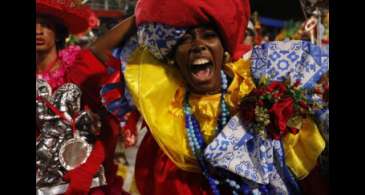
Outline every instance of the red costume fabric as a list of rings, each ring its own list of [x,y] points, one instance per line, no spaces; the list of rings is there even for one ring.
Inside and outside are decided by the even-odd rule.
[[[120,129],[119,120],[106,111],[101,102],[99,94],[101,88],[108,74],[106,66],[94,57],[90,50],[84,50],[79,53],[72,68],[67,72],[65,80],[77,84],[82,91],[82,104],[88,106],[92,112],[96,113],[101,117],[102,127],[99,137],[100,144],[94,146],[94,148],[87,162],[81,166],[75,169],[76,173],[77,169],[86,170],[96,170],[91,167],[102,163],[100,156],[104,153],[105,155],[104,161],[105,173],[108,185],[109,186],[103,188],[104,194],[112,195],[117,194],[126,194],[122,190],[122,186],[123,182],[121,177],[116,176],[117,166],[114,162],[114,152],[119,137]],[[113,58],[109,58],[112,59],[106,63],[111,66],[120,65],[119,61]],[[98,147],[103,147],[103,151]]]
[[[205,177],[201,174],[184,171],[178,168],[159,147],[152,136],[150,132],[147,132],[139,148],[136,161],[135,176],[137,187],[141,195],[169,195],[173,194],[180,195],[208,195],[212,193]]]
[[[231,55],[234,61],[238,60],[245,53],[251,49],[251,47],[243,44],[244,38],[244,33],[247,26],[250,13],[250,9],[249,0],[220,0],[208,1],[186,0],[173,1],[171,0],[141,0],[137,2],[135,12],[137,26],[144,23],[152,23],[154,22],[178,27],[187,28],[209,23],[215,24],[219,30],[223,40],[222,42]]]
[[[89,7],[84,5],[78,5],[79,3],[75,0],[36,0],[36,12],[46,15],[54,16],[59,19],[61,23],[65,25],[71,34],[77,34],[82,32],[89,28],[89,19],[93,17],[93,13]]]

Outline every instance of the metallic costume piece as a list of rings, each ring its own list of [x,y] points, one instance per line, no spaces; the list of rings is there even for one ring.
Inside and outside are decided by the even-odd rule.
[[[37,140],[36,144],[37,186],[37,194],[53,194],[52,191],[56,190],[58,194],[65,192],[67,184],[62,178],[66,171],[72,170],[86,161],[92,150],[92,141],[96,139],[93,134],[89,131],[92,125],[92,119],[89,113],[81,110],[81,91],[76,84],[67,83],[58,88],[53,95],[50,85],[45,80],[37,79],[36,84],[36,91],[37,97],[36,102],[37,110],[36,115],[37,124],[40,129],[40,135]],[[104,172],[102,168],[92,182],[94,187],[100,186],[106,184],[105,179],[99,179],[104,177]],[[57,113],[49,107],[53,107],[59,112]]]

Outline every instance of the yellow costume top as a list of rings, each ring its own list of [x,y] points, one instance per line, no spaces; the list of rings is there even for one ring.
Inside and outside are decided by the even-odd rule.
[[[165,64],[153,57],[147,49],[140,47],[129,58],[124,75],[127,86],[138,109],[143,116],[150,130],[152,135],[160,147],[169,158],[180,168],[184,170],[196,172],[200,171],[198,164],[189,146],[186,133],[183,109],[183,102],[185,91],[184,83],[176,67]],[[238,112],[238,105],[242,97],[249,94],[255,85],[251,77],[249,60],[240,59],[236,62],[225,64],[224,69],[233,79],[224,98],[228,105],[232,116]],[[203,136],[209,144],[215,136],[214,131],[220,111],[219,109],[220,94],[210,95],[197,95],[191,94],[189,101],[192,108],[192,112],[199,122]],[[289,145],[294,151],[291,156],[295,156],[296,147]],[[295,160],[290,162],[299,163]],[[315,129],[318,134],[318,129]]]

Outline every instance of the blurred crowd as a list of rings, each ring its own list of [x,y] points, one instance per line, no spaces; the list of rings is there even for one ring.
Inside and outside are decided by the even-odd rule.
[[[282,27],[273,27],[268,24],[262,24],[258,12],[254,12],[249,23],[248,27],[246,31],[246,36],[245,43],[252,45],[257,45],[272,41],[299,40],[304,40],[311,41],[312,43],[325,46],[329,44],[329,10],[323,10],[322,13],[317,16],[312,16],[308,19],[303,21],[293,21],[295,20],[282,21]]]

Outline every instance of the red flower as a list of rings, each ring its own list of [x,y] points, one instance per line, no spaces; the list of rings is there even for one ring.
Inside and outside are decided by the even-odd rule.
[[[241,119],[244,124],[251,124],[257,122],[261,125],[265,124],[268,135],[274,139],[279,139],[288,132],[295,134],[298,133],[299,129],[287,126],[288,120],[295,114],[301,115],[301,113],[297,113],[295,112],[304,112],[295,110],[295,101],[294,97],[298,96],[301,91],[296,89],[289,86],[288,87],[289,83],[274,81],[266,86],[262,86],[257,88],[253,91],[249,95],[242,99],[240,106],[240,115]],[[264,108],[268,109],[270,120],[269,124],[266,124],[266,122],[256,121],[256,116],[255,112],[256,106],[264,107]],[[307,104],[305,100],[301,100],[303,101],[299,101],[299,106],[305,110],[309,109],[310,105]],[[298,79],[293,86],[296,87],[300,85],[300,81]],[[287,93],[288,90],[291,90],[291,93]]]
[[[298,78],[298,80],[296,80],[295,84],[294,82],[294,87],[298,87],[301,83],[301,82]]]
[[[277,89],[277,91],[278,89],[280,93],[283,93],[286,89],[286,87],[284,83],[278,81],[274,81],[272,82],[267,86],[266,90],[269,92],[271,92]]]
[[[288,119],[294,114],[293,102],[294,103],[293,99],[291,97],[287,97],[287,98],[281,100],[272,105],[271,109],[270,107],[269,113],[274,117],[274,121],[277,127],[280,131],[284,133],[286,130],[287,123]]]
[[[282,97],[282,93],[278,92],[276,93],[275,93],[271,96],[275,99],[278,99],[281,95]]]
[[[288,128],[289,132],[290,132],[294,134],[297,134],[299,130],[300,129],[290,127]]]
[[[259,99],[261,100],[258,100],[258,105],[262,107],[263,105],[264,107],[264,103],[263,100]]]
[[[302,100],[303,101],[299,101],[299,105],[304,109],[308,109],[308,105]]]
[[[258,96],[262,96],[264,94],[264,90],[262,88],[258,88],[254,90],[253,93],[254,95]]]
[[[322,89],[320,87],[317,87],[314,89],[314,93],[318,94],[322,94]]]
[[[328,83],[324,83],[323,86],[324,90],[327,91],[329,90],[329,84]]]
[[[96,28],[100,25],[100,21],[97,16],[93,13],[89,16],[88,21],[90,29],[91,28]]]
[[[281,137],[280,134],[274,134],[273,137],[273,139],[278,140],[280,140]]]

